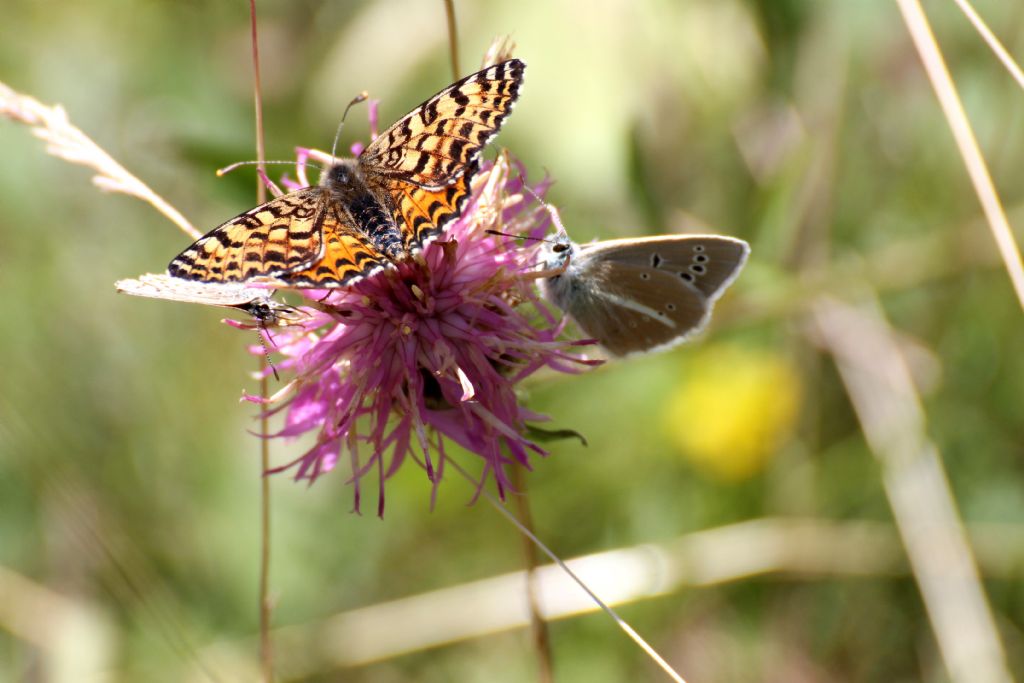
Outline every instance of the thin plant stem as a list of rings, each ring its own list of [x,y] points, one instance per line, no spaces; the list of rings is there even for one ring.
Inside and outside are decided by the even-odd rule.
[[[874,293],[868,290],[858,307],[823,297],[816,307],[814,318],[819,339],[832,355],[867,442],[881,466],[882,482],[888,499],[945,666],[953,683],[1008,683],[1012,681],[996,624],[936,445],[928,438],[926,416],[908,367]]]
[[[258,166],[259,171],[265,173],[265,144],[260,69],[256,12],[255,0],[250,0],[251,37],[253,72],[253,87],[256,131],[256,146]],[[257,179],[257,200],[260,205],[266,201],[266,188],[262,180]]]
[[[974,9],[969,0],[954,0],[979,33],[1003,64],[1022,89],[1024,89],[1024,72]]]
[[[454,4],[454,0],[443,0],[444,2],[447,21],[447,27],[449,46],[449,52],[453,76],[453,80],[459,80],[461,72],[459,65],[457,25]]]
[[[757,518],[687,533],[674,538],[611,549],[566,560],[588,583],[605,587],[605,599],[616,607],[694,590],[748,584],[761,578],[810,585],[823,581],[891,582],[908,574],[907,554],[892,523],[880,521],[787,516]],[[305,622],[276,627],[274,636],[279,648],[295,648],[296,655],[278,663],[280,676],[288,680],[316,679],[339,669],[361,667],[529,626],[516,593],[525,580],[524,572],[517,570],[335,613]],[[1024,558],[1024,524],[991,522],[968,524],[969,540],[985,578],[997,581],[1017,581]],[[599,608],[583,594],[577,594],[560,568],[550,563],[538,568],[544,611],[549,621],[593,614]],[[243,661],[253,645],[245,638],[211,643],[201,652],[204,660],[213,660],[213,653],[228,653],[233,661]],[[316,650],[304,646],[317,642]]]
[[[580,577],[568,567],[564,561],[559,557],[530,530],[526,527],[499,501],[487,489],[481,489],[480,493],[493,507],[511,523],[545,555],[551,559],[568,577],[586,593],[588,597],[618,625],[647,655],[661,669],[676,683],[687,683],[673,668],[663,657],[612,608],[598,597]],[[453,459],[445,455],[449,464],[472,485],[477,485],[476,479]]]
[[[271,502],[270,479],[267,473],[270,468],[268,415],[261,408],[259,417],[260,433],[260,479],[261,539],[259,585],[259,606],[260,658],[263,683],[270,683],[274,680],[272,643],[270,636],[270,627],[272,606],[269,594],[269,581],[271,550]],[[251,44],[252,48],[253,84],[258,169],[264,176],[265,144],[263,117],[256,9],[255,0],[250,0]],[[267,373],[267,360],[265,356],[259,355],[260,395],[266,400],[269,393]],[[257,199],[259,204],[266,202],[266,186],[259,177],[257,183]]]
[[[524,559],[526,580],[525,585],[526,589],[532,638],[538,661],[539,674],[538,679],[542,683],[550,683],[554,680],[552,652],[548,624],[540,610],[539,584],[536,570],[540,563],[536,547],[527,536],[520,535]],[[526,528],[533,532],[534,528],[528,492],[528,485],[524,468],[517,466],[512,469],[512,484],[518,491],[518,495],[513,496],[518,512],[519,519]]]
[[[260,562],[259,596],[260,632],[260,658],[264,682],[269,683],[273,680],[273,657],[270,627],[272,606],[269,594],[269,580],[271,540],[270,528],[271,518],[271,504],[270,477],[267,473],[270,468],[269,445],[268,436],[269,432],[268,417],[265,410],[261,409],[259,421],[260,428],[261,484],[261,539]],[[266,375],[267,359],[261,355],[259,362],[261,376],[260,381],[260,392],[262,397],[268,397],[268,379]]]
[[[1024,263],[986,165],[971,127],[926,16],[918,0],[897,0],[903,17],[937,95],[980,201],[1021,306],[1024,308]]]

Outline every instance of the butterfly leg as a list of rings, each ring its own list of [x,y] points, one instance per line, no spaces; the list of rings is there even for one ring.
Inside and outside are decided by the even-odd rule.
[[[569,265],[569,261],[567,258],[558,265],[554,267],[548,267],[546,263],[540,265],[546,266],[539,270],[518,275],[520,279],[528,281],[540,279],[546,279],[556,277],[565,273]]]
[[[271,354],[264,338],[264,332],[265,332],[272,345],[276,346],[270,336],[268,328],[261,322],[257,330],[258,338],[264,352],[266,363],[270,368],[276,380],[280,383],[280,376],[272,360]]]

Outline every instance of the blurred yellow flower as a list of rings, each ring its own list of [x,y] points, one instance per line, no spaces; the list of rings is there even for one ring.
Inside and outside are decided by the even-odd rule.
[[[687,459],[712,476],[729,481],[741,480],[758,472],[791,434],[797,417],[801,398],[801,385],[797,369],[784,357],[774,352],[733,346],[718,346],[703,351],[693,360],[690,370],[676,392],[668,398],[663,419],[665,431]]]

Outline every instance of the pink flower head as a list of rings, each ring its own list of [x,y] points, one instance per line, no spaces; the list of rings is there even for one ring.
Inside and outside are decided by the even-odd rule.
[[[492,476],[501,497],[510,485],[506,465],[530,467],[529,454],[547,452],[525,435],[527,421],[546,419],[519,405],[516,383],[545,367],[561,372],[575,372],[595,362],[573,352],[574,343],[557,340],[563,323],[538,297],[534,284],[541,242],[494,236],[487,229],[533,237],[543,237],[549,226],[549,212],[525,188],[522,168],[501,156],[494,164],[486,163],[473,182],[471,196],[460,217],[416,257],[340,290],[307,291],[309,318],[297,326],[275,332],[271,341],[285,358],[278,367],[295,372],[289,396],[269,411],[285,411],[285,426],[275,436],[292,437],[315,431],[316,444],[282,469],[296,467],[296,478],[314,480],[347,457],[354,487],[354,509],[359,510],[362,477],[376,472],[378,487],[378,514],[383,514],[384,483],[410,455],[420,460],[436,492],[444,471],[444,436],[483,459],[480,487]],[[541,196],[549,184],[543,181],[533,191]]]

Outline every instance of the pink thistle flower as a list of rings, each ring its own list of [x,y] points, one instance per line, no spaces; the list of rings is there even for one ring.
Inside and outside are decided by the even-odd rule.
[[[360,511],[362,478],[375,471],[378,488],[378,515],[384,512],[384,483],[410,455],[420,454],[435,496],[444,471],[444,436],[484,460],[477,494],[491,477],[501,497],[510,486],[507,466],[530,467],[529,454],[547,455],[545,450],[525,435],[527,421],[547,419],[519,405],[516,384],[543,368],[572,373],[597,363],[573,352],[578,342],[558,341],[564,322],[539,299],[534,283],[542,243],[494,236],[487,229],[540,238],[549,228],[550,215],[534,196],[524,192],[524,170],[502,157],[484,167],[474,180],[472,194],[461,215],[437,241],[429,243],[418,257],[340,290],[304,292],[313,305],[305,308],[310,317],[295,327],[276,332],[271,341],[285,358],[278,366],[296,374],[269,412],[285,412],[285,426],[274,436],[290,438],[315,431],[317,443],[298,458],[275,471],[296,467],[295,478],[313,480],[335,467],[343,456],[350,462],[355,511]],[[547,181],[532,189],[541,196],[547,188]]]

